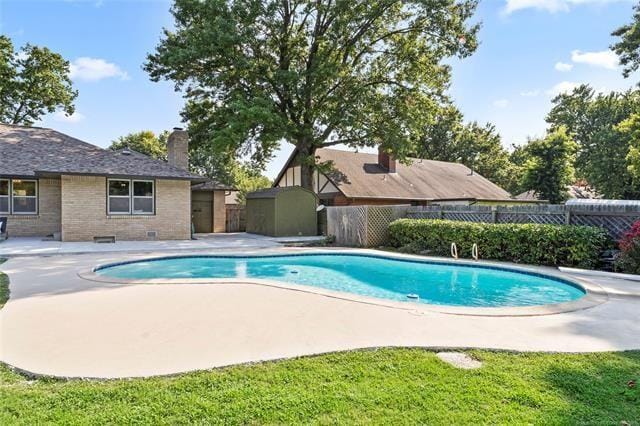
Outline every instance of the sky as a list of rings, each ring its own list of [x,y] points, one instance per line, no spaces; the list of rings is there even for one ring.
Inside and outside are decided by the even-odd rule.
[[[602,91],[623,90],[635,85],[637,78],[623,79],[616,58],[609,48],[614,40],[609,33],[631,20],[633,0],[481,0],[474,20],[482,23],[479,47],[472,57],[451,61],[453,74],[449,93],[468,121],[492,122],[499,131],[506,147],[526,142],[527,138],[542,136],[546,128],[544,118],[551,106],[551,97],[585,82]],[[146,55],[155,49],[164,27],[172,26],[169,0],[0,0],[0,33],[9,36],[17,48],[27,43],[47,47],[69,59],[75,88],[79,91],[75,115],[68,117],[61,113],[48,115],[36,125],[52,128],[103,147],[118,137],[134,131],[145,130],[159,131],[182,125],[180,113],[184,101],[169,82],[152,83],[142,68]],[[277,153],[264,173],[272,178],[276,176],[291,151],[291,145],[285,144]]]

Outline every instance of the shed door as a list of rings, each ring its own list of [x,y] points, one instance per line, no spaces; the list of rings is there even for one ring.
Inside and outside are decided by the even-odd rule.
[[[213,232],[213,213],[212,209],[213,201],[211,192],[207,193],[206,192],[198,193],[194,192],[192,195],[192,218],[196,234],[197,233],[209,233]]]

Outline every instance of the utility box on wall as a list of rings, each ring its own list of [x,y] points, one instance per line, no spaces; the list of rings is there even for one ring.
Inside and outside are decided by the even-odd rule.
[[[298,186],[278,187],[250,193],[246,195],[246,232],[278,237],[291,236],[317,236],[317,214],[318,198],[313,192]]]

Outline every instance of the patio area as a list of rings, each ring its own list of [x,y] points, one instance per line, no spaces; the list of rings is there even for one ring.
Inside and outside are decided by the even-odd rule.
[[[319,293],[308,287],[288,288],[238,282],[222,284],[115,284],[81,279],[77,273],[99,264],[122,260],[122,253],[93,253],[80,255],[61,255],[45,258],[32,256],[11,258],[0,267],[11,279],[11,299],[0,312],[0,360],[28,372],[52,376],[110,378],[163,375],[235,364],[362,348],[392,346],[467,348],[472,347],[524,351],[548,351],[571,352],[614,351],[640,348],[640,323],[637,319],[640,306],[640,288],[636,282],[606,278],[588,278],[602,287],[609,296],[606,302],[592,308],[552,315],[509,317],[452,315],[429,309],[405,309]],[[301,251],[310,249],[260,248],[256,246],[242,253]],[[163,251],[149,254],[128,253],[126,259],[134,259],[171,253]]]
[[[195,234],[195,240],[132,241],[117,241],[113,243],[73,242],[63,242],[43,239],[36,237],[12,237],[0,243],[0,257],[31,256],[70,254],[103,253],[122,252],[155,252],[185,250],[195,251],[200,250],[237,249],[249,249],[278,247],[284,244],[298,244],[316,241],[321,241],[324,237],[274,237],[245,233],[216,233],[214,234]]]

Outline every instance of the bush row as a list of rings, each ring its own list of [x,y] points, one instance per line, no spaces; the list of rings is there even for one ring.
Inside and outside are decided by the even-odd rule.
[[[450,256],[450,243],[457,243],[459,257],[471,257],[471,252],[474,242],[478,245],[480,258],[531,264],[569,266],[588,268],[596,266],[601,252],[607,243],[609,238],[605,230],[596,227],[534,224],[493,224],[424,219],[399,219],[389,225],[391,244],[405,251],[417,253],[427,250],[431,255],[442,256]]]

